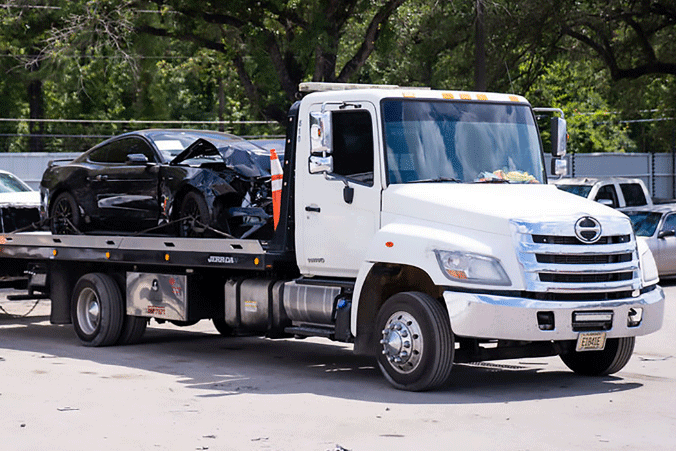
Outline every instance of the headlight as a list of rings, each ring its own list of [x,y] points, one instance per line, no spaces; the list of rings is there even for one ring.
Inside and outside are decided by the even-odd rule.
[[[435,252],[442,271],[450,280],[467,283],[494,285],[507,286],[511,285],[511,281],[502,267],[498,260],[491,257],[477,254],[461,252],[453,252],[437,250]]]

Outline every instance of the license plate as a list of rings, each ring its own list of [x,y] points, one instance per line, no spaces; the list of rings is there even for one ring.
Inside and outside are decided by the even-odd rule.
[[[583,351],[604,350],[606,339],[606,332],[587,332],[585,333],[580,333],[578,337],[577,342],[576,351],[580,352]]]

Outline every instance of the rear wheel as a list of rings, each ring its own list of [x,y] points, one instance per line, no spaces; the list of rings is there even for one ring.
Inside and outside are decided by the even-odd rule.
[[[179,213],[181,220],[179,227],[179,235],[183,237],[200,237],[205,235],[210,219],[208,205],[201,194],[194,192],[188,192],[182,200]]]
[[[131,345],[139,342],[144,334],[148,323],[148,318],[128,315],[125,314],[121,333],[116,343],[118,345]]]
[[[71,302],[71,317],[76,333],[85,346],[106,346],[115,344],[121,336],[124,319],[124,313],[122,297],[118,286],[112,278],[106,274],[98,273],[92,273],[82,276],[76,283]]]
[[[227,337],[232,336],[234,332],[233,328],[226,324],[225,318],[213,318],[212,321],[217,331],[223,336]]]
[[[81,225],[81,216],[77,202],[73,196],[67,192],[63,192],[56,197],[52,204],[50,215],[50,229],[53,234],[69,234],[78,233]]]
[[[572,370],[576,373],[587,376],[602,376],[612,374],[621,370],[629,361],[633,352],[635,341],[635,337],[625,337],[621,338],[608,339],[603,351],[591,351],[577,352],[573,350],[560,355],[563,362]]]
[[[452,368],[454,355],[454,339],[447,313],[442,304],[427,294],[416,292],[402,292],[394,295],[385,302],[377,315],[376,326],[382,337],[380,341],[381,351],[377,358],[379,367],[386,378],[393,386],[399,389],[414,391],[422,391],[436,388],[447,382]]]

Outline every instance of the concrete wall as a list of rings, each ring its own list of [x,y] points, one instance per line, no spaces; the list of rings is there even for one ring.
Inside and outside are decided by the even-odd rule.
[[[47,167],[49,161],[57,159],[73,159],[80,155],[80,153],[44,153],[31,152],[27,153],[0,153],[0,169],[13,173],[34,189],[38,189],[44,171]]]

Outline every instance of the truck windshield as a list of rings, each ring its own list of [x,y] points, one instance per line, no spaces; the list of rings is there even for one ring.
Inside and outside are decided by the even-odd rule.
[[[389,184],[397,184],[426,181],[433,182],[443,182],[448,181],[470,183],[493,182],[545,183],[544,165],[537,127],[528,105],[424,100],[412,99],[387,99],[382,102]]]

